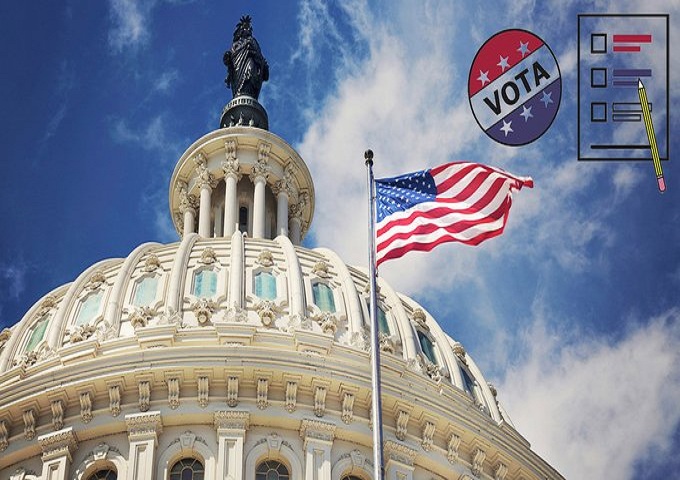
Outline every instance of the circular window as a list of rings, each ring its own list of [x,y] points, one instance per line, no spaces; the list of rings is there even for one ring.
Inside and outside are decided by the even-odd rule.
[[[290,475],[286,466],[281,463],[276,461],[268,460],[259,464],[256,470],[256,480],[290,480]]]
[[[199,460],[192,458],[186,458],[180,460],[173,465],[170,472],[170,480],[204,480],[204,466]]]

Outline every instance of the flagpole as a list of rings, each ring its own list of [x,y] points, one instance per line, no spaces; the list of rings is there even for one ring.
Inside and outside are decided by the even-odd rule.
[[[369,148],[364,155],[367,169],[369,200],[369,266],[370,300],[371,346],[372,394],[373,447],[374,480],[384,480],[383,443],[383,430],[381,398],[380,362],[379,331],[377,317],[377,293],[376,282],[377,276],[375,238],[375,188],[373,172],[373,152]]]

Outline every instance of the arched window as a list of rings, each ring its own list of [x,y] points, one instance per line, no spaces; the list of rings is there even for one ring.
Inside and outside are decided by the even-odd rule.
[[[332,289],[324,283],[319,283],[312,284],[312,291],[314,304],[318,306],[320,310],[327,312],[334,313],[336,312],[333,293]]]
[[[256,475],[255,480],[290,480],[290,475],[287,467],[278,461],[268,460],[259,464],[256,470]]]
[[[103,291],[100,290],[95,293],[88,296],[82,303],[78,312],[75,324],[78,325],[83,325],[87,324],[99,313],[101,301],[103,296]]]
[[[203,298],[211,297],[215,295],[217,291],[217,273],[211,270],[203,270],[195,274],[193,285],[192,292],[196,297]]]
[[[386,313],[383,309],[379,307],[377,311],[379,330],[382,333],[389,335],[391,334],[389,326],[387,321],[387,317]]]
[[[272,273],[264,271],[260,271],[255,276],[255,295],[264,300],[272,300],[276,299],[277,295],[276,279]]]
[[[87,480],[117,480],[117,472],[112,469],[102,469],[104,470],[99,470],[94,473],[87,478]]]
[[[422,352],[433,364],[437,365],[437,360],[436,355],[434,350],[434,346],[430,338],[424,333],[419,330],[418,329],[417,333]]]
[[[239,219],[238,217],[239,231],[242,233],[247,233],[248,231],[248,208],[245,206],[240,206],[239,209]]]
[[[138,281],[135,287],[134,297],[132,302],[134,306],[141,307],[148,306],[155,300],[159,277],[155,276],[150,277],[145,277]]]
[[[198,460],[194,458],[184,458],[175,463],[171,468],[169,480],[203,480],[205,471],[202,463]]]
[[[341,480],[362,480],[361,478],[354,475],[347,475],[343,477],[342,476]]]
[[[24,347],[24,352],[30,352],[34,350],[39,343],[43,340],[49,321],[49,315],[45,315],[37,321],[32,330],[28,341],[25,348]]]
[[[461,367],[461,372],[465,391],[471,396],[475,399],[475,382],[471,376],[468,372],[466,368]]]

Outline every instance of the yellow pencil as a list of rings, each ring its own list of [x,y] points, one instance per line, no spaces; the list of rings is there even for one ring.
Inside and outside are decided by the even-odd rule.
[[[649,143],[659,190],[663,193],[665,191],[666,187],[657,146],[655,133],[653,128],[652,119],[645,88],[640,79],[638,79],[638,93]]]

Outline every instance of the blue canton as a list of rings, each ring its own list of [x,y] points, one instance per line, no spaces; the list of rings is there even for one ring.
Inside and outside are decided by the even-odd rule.
[[[437,189],[433,178],[428,170],[410,173],[396,177],[381,179],[376,179],[376,199],[377,223],[393,213],[407,210],[420,203],[435,200]]]

